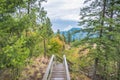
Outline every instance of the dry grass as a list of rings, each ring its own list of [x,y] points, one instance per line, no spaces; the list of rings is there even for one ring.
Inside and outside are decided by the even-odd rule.
[[[20,77],[19,80],[41,80],[45,72],[47,65],[49,61],[49,59],[48,58],[40,57],[36,57],[38,58],[33,58],[32,61],[33,61],[31,65],[26,66],[22,72]]]
[[[40,57],[35,58],[37,57],[35,57],[31,59],[32,63],[30,64],[29,64],[22,69],[20,76],[18,80],[41,80],[44,74],[49,61],[49,59],[48,58]],[[12,76],[11,72],[12,70],[8,68],[7,69],[1,70],[0,71],[0,80],[12,80]]]

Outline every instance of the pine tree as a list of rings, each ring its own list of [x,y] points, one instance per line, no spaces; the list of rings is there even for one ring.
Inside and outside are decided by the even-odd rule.
[[[69,30],[67,33],[67,42],[70,46],[71,40],[71,34]]]
[[[44,57],[46,57],[47,50],[46,45],[46,40],[51,36],[53,32],[51,28],[52,25],[49,18],[47,17],[47,13],[44,9],[43,6],[40,10],[40,12],[39,17],[41,22],[39,30],[40,32],[41,37],[43,38],[44,52]]]
[[[63,40],[66,44],[66,39],[64,31],[62,34],[63,38]]]
[[[84,42],[86,42],[90,44],[91,45],[93,45],[95,43],[97,45],[96,50],[93,51],[94,53],[92,57],[93,59],[94,57],[94,67],[93,76],[93,80],[97,80],[96,76],[98,72],[99,74],[98,73],[99,76],[101,71],[100,71],[97,69],[101,67],[103,70],[101,74],[103,74],[100,76],[103,76],[103,80],[109,80],[109,78],[108,76],[110,75],[108,71],[111,67],[110,62],[112,62],[114,59],[111,60],[111,58],[116,57],[116,55],[112,56],[113,54],[117,54],[114,52],[116,51],[110,51],[114,49],[115,50],[115,47],[114,47],[116,43],[113,43],[113,40],[115,40],[114,36],[116,36],[112,34],[117,34],[117,33],[113,31],[118,27],[114,25],[118,22],[117,19],[119,19],[115,16],[119,15],[119,10],[118,5],[114,2],[117,2],[117,0],[113,1],[115,0],[91,0],[93,1],[86,0],[85,3],[85,4],[88,3],[91,5],[88,5],[81,9],[80,16],[81,16],[80,20],[79,25],[84,25],[84,27],[83,31],[86,31],[88,34],[87,38],[84,39]],[[92,36],[97,35],[94,37]],[[109,55],[108,53],[109,51]],[[115,6],[116,5],[118,6]]]
[[[60,35],[60,30],[58,28],[57,33],[58,34]]]
[[[43,41],[46,41],[53,33],[52,29],[51,28],[52,25],[49,18],[46,16],[47,12],[45,11],[43,7],[39,7],[44,0],[7,0],[0,0],[0,37],[0,70],[3,69],[10,69],[11,73],[10,75],[12,76],[11,80],[17,80],[20,73],[21,68],[25,66],[29,61],[26,61],[29,59],[34,56],[39,55],[40,51],[39,44],[40,43]],[[38,13],[39,11],[40,16],[39,18],[38,16],[39,16]],[[39,22],[38,18],[39,19],[41,20]],[[42,46],[40,46],[40,47],[44,47]],[[39,1],[39,5],[38,3]],[[41,38],[42,36],[42,40]],[[37,49],[36,47],[37,45]],[[44,29],[41,29],[42,28]]]

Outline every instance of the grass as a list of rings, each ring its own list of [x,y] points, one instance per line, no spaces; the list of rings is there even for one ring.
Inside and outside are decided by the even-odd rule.
[[[19,80],[41,80],[42,79],[48,64],[49,60],[48,58],[40,57],[35,58],[37,57],[35,57],[30,60],[32,60],[32,64],[26,66],[23,70],[21,74],[21,78],[20,76]]]

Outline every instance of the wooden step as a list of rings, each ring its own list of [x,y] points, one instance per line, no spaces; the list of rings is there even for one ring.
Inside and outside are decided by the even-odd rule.
[[[67,80],[64,78],[52,78],[49,80]]]
[[[62,75],[54,75],[56,76],[51,76],[51,78],[66,78],[66,76]]]
[[[58,64],[54,66],[53,67],[52,74],[51,75],[51,79],[49,80],[67,80],[65,79],[66,77],[65,68],[63,64],[61,63],[59,64]]]
[[[65,75],[67,73],[63,72],[52,72],[53,75],[58,74],[64,74]]]
[[[65,71],[60,71],[62,70],[59,71],[51,71],[55,73],[56,72],[56,73],[59,72],[65,73]]]
[[[56,69],[53,68],[53,71],[64,71],[65,73],[65,69],[58,69],[60,68]]]

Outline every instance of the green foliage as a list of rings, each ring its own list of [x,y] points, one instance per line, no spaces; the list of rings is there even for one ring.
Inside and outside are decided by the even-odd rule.
[[[1,63],[0,61],[1,65],[0,63],[1,67],[0,65],[1,68],[6,67],[13,67],[17,68],[24,65],[26,60],[27,59],[30,52],[28,48],[25,47],[26,43],[26,41],[24,37],[22,37],[18,39],[15,43],[11,45],[7,45],[6,47],[2,48],[2,51],[4,52],[1,53],[2,57],[0,58],[1,60],[0,59]],[[12,39],[14,39],[13,37]]]
[[[42,25],[40,27],[40,34],[42,38],[46,38],[45,39],[50,37],[53,33],[52,29],[51,28],[52,25],[49,18],[47,17],[45,20],[44,24],[43,22]]]
[[[88,34],[87,38],[83,39],[84,44],[85,43],[89,43],[87,44],[92,45],[97,44],[96,45],[95,49],[91,49],[94,47],[92,46],[91,45],[90,52],[90,53],[92,53],[87,56],[92,58],[90,59],[95,59],[94,68],[95,68],[94,73],[95,71],[94,76],[98,73],[96,73],[97,69],[100,75],[104,76],[104,80],[107,79],[109,80],[109,77],[105,75],[110,75],[112,72],[109,73],[109,69],[110,70],[112,66],[111,63],[115,65],[114,61],[118,63],[119,63],[118,60],[119,60],[117,56],[119,56],[118,52],[116,52],[117,47],[115,47],[116,45],[120,43],[118,41],[117,43],[118,37],[116,36],[120,35],[118,32],[119,28],[118,27],[119,23],[118,19],[119,20],[117,16],[119,15],[119,12],[118,5],[119,7],[118,3],[115,3],[119,0],[102,0],[104,1],[95,0],[91,1],[87,0],[85,2],[86,5],[89,2],[90,5],[88,5],[82,8],[80,12],[80,16],[81,16],[79,24],[80,26],[83,25],[84,27],[84,29],[82,29],[88,33]],[[97,63],[96,59],[100,60]],[[113,73],[114,72],[117,74],[118,72],[115,72],[113,69]],[[115,68],[118,70],[119,71],[119,68]],[[120,75],[115,75],[115,76],[119,76]],[[95,78],[92,80],[96,80]],[[92,36],[96,35],[95,36],[95,37]],[[100,68],[101,71],[99,71]],[[116,25],[117,23],[118,25]],[[119,65],[118,67],[120,67]],[[114,13],[115,12],[117,13]],[[85,24],[87,25],[84,25]]]
[[[72,46],[75,47],[79,46],[81,43],[81,41],[75,40],[76,41],[72,42]]]
[[[71,42],[71,34],[69,30],[67,33],[67,43],[70,44]]]
[[[17,7],[25,2],[23,1],[25,0],[0,0],[0,4],[1,2],[0,7],[0,14],[8,13],[12,13],[16,11],[16,7]]]
[[[60,37],[54,37],[56,38],[52,38],[49,43],[48,48],[51,54],[52,52],[52,54],[61,53],[62,52],[64,43],[58,38]]]
[[[46,40],[50,38],[53,33],[51,26],[52,26],[50,20],[46,15],[47,15],[47,13],[41,5],[41,3],[45,1],[45,0],[7,0],[0,0],[0,38],[0,69],[10,69],[12,70],[11,75],[13,78],[10,79],[12,80],[16,79],[20,72],[21,68],[25,66],[29,61],[29,59],[33,57],[33,56],[37,56],[43,53],[43,48],[42,42],[44,37]],[[37,3],[38,2],[40,3]]]

